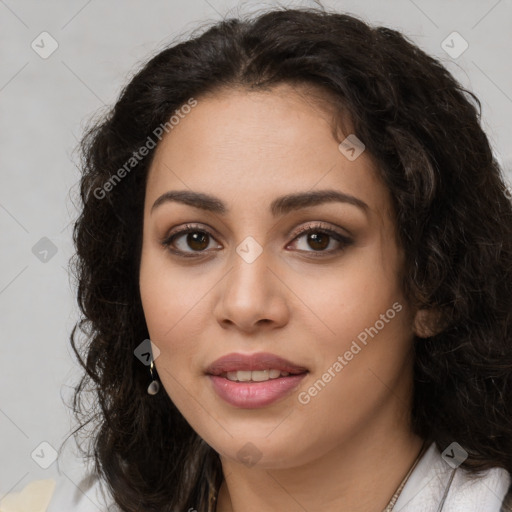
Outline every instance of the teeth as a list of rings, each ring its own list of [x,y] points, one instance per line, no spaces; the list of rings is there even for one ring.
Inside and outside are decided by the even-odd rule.
[[[238,371],[237,374],[237,380],[242,381],[250,381],[251,379],[251,371]]]
[[[234,381],[249,382],[249,381],[260,382],[278,378],[282,376],[284,377],[289,375],[289,372],[282,371],[275,369],[268,369],[270,370],[246,371],[235,371],[227,372],[225,375],[228,380]]]
[[[248,372],[252,374],[251,377],[253,381],[259,382],[266,381],[270,379],[269,372],[269,370],[262,370],[260,371],[256,371]]]

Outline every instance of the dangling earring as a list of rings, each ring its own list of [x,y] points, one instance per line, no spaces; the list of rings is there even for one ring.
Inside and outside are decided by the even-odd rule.
[[[153,360],[151,361],[150,370],[151,378],[152,380],[147,389],[147,393],[150,395],[154,395],[158,393],[160,389],[160,384],[158,380],[156,379],[154,371],[154,362]]]

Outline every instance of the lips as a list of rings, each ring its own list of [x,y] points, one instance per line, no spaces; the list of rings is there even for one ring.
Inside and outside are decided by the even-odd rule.
[[[206,373],[211,382],[213,389],[219,397],[232,406],[245,409],[253,409],[267,406],[287,396],[297,387],[308,372],[306,368],[275,355],[267,353],[260,353],[248,355],[233,353],[219,358],[207,368]]]
[[[233,353],[222,357],[213,362],[206,370],[206,374],[217,376],[230,372],[247,371],[278,370],[282,373],[285,372],[296,375],[307,372],[307,368],[296,364],[285,359],[270,353],[257,353],[248,355],[237,353]]]

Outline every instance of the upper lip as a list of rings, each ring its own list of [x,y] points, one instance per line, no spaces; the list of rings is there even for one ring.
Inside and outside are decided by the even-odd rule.
[[[303,373],[309,371],[304,367],[296,364],[274,354],[261,352],[252,354],[232,353],[221,357],[213,362],[206,370],[207,374],[218,376],[226,372],[239,371],[237,370],[246,371],[274,369],[294,374]]]

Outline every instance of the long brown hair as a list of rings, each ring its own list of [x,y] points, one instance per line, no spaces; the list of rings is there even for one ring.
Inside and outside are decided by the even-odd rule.
[[[77,387],[73,406],[80,425],[92,425],[85,453],[89,453],[118,506],[124,511],[208,510],[208,495],[217,492],[223,477],[219,457],[193,430],[164,391],[152,397],[147,395],[148,371],[134,356],[134,350],[148,335],[138,288],[145,181],[154,148],[106,191],[105,185],[173,113],[189,100],[224,87],[267,88],[280,83],[315,85],[340,101],[349,114],[355,133],[378,163],[381,174],[393,197],[399,240],[406,253],[403,287],[410,302],[418,307],[442,311],[443,331],[427,339],[415,339],[413,426],[417,434],[436,443],[441,451],[455,440],[470,453],[462,467],[472,473],[495,466],[512,470],[512,208],[501,173],[479,121],[481,104],[471,92],[465,91],[444,67],[396,31],[383,27],[372,27],[355,17],[312,9],[283,9],[270,11],[252,19],[227,19],[207,29],[202,35],[174,45],[157,54],[131,79],[110,111],[85,134],[82,144],[81,212],[73,230],[76,253],[71,265],[78,281],[78,301],[83,317],[71,333],[71,343],[86,373]]]

